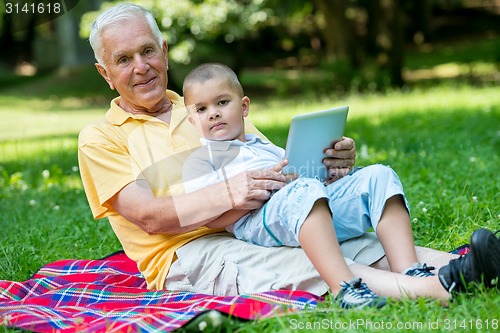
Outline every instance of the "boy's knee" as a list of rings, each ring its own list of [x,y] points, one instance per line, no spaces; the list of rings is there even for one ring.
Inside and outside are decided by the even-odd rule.
[[[288,191],[288,196],[290,199],[290,195],[294,195],[297,199],[299,198],[303,199],[308,197],[308,200],[312,200],[320,198],[327,198],[327,193],[324,185],[319,180],[312,178],[305,178],[301,177],[290,184],[292,185]]]
[[[312,189],[322,191],[324,190],[324,184],[317,179],[313,178],[309,178],[301,177],[296,180],[296,186],[311,190]]]
[[[375,164],[364,168],[365,171],[369,172],[370,176],[370,178],[374,179],[381,180],[387,179],[388,180],[398,176],[397,175],[391,167],[385,165],[379,164]]]

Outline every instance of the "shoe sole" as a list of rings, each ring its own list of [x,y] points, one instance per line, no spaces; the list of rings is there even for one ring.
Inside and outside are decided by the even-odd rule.
[[[484,284],[488,287],[494,286],[493,280],[500,277],[500,240],[490,231],[486,229],[478,229],[471,235],[471,252],[474,256],[474,262],[478,264],[478,268],[482,276]]]

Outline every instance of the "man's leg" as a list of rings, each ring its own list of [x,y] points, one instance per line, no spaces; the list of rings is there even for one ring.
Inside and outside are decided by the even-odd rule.
[[[248,294],[274,290],[304,290],[317,295],[323,295],[327,293],[329,288],[309,259],[302,248],[280,247],[266,248],[238,240],[228,233],[219,233],[204,236],[186,244],[176,251],[178,259],[173,264],[166,279],[165,289],[197,292],[218,295],[225,295]],[[352,260],[360,261],[365,265],[371,265],[380,258],[383,252],[379,241],[369,233],[358,238],[344,242],[341,247],[348,265],[354,264]]]
[[[386,281],[389,285],[380,284],[380,273],[367,272],[363,267],[359,268],[355,265],[350,266],[351,270],[356,274],[370,278],[372,283],[371,287],[376,291],[378,290],[383,296],[387,293],[394,292],[392,284],[395,282],[399,284],[404,291],[410,296],[424,296],[436,297],[443,291],[435,288],[429,281],[435,281],[437,276],[440,285],[449,293],[453,293],[466,291],[475,284],[484,283],[485,288],[496,288],[500,274],[500,240],[490,231],[486,229],[478,229],[472,234],[470,242],[470,250],[466,255],[460,256],[424,248],[418,248],[417,253],[421,259],[435,264],[438,268],[436,276],[428,276],[424,278],[418,277],[418,278],[401,275],[401,277],[392,277],[389,274]],[[383,266],[385,262],[381,261],[374,266],[378,267]],[[427,294],[423,288],[429,288]],[[424,281],[422,285],[418,280]],[[381,290],[378,288],[385,288]]]
[[[431,266],[435,267],[435,273],[442,267],[448,264],[450,260],[455,259],[460,256],[446,252],[424,247],[416,246],[417,260],[419,262],[426,263]],[[385,256],[370,266],[377,269],[386,270],[390,270],[389,264],[387,258]]]

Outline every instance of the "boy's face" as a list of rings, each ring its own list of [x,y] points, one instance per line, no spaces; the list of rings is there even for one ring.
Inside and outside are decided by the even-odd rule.
[[[250,100],[247,96],[241,97],[226,81],[217,79],[212,79],[201,83],[196,83],[191,85],[186,89],[184,97],[185,104],[189,111],[189,120],[206,139],[221,141],[237,139],[244,142],[245,141],[244,122],[244,117],[248,116]]]

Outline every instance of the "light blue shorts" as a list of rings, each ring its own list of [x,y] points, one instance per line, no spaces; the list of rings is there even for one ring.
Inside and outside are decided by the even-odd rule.
[[[381,165],[373,165],[360,169],[325,187],[322,183],[315,179],[305,178],[299,178],[277,191],[263,207],[243,217],[227,229],[239,239],[255,244],[268,247],[277,246],[300,246],[298,239],[299,231],[315,202],[322,198],[326,198],[329,204],[337,237],[340,242],[363,235],[370,228],[376,229],[387,200],[396,195],[402,195],[406,206],[409,211],[408,204],[404,195],[403,188],[398,176],[390,167]]]
[[[275,246],[292,246],[299,247],[298,236],[301,227],[316,201],[321,198],[327,198],[327,194],[325,186],[318,180],[310,178],[300,178],[292,182],[273,194],[269,200],[261,209],[254,211],[237,221],[233,226],[226,229],[240,239],[255,244],[268,247]]]
[[[363,235],[368,229],[372,228],[376,231],[379,222],[387,200],[396,195],[401,195],[409,213],[409,206],[403,191],[403,187],[399,178],[395,172],[389,167],[383,165],[377,164],[362,168],[327,186],[330,209],[332,213],[335,228],[339,242],[354,238]]]

